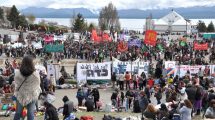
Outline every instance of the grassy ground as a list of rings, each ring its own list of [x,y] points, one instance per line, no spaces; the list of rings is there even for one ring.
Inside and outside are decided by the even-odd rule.
[[[88,116],[93,116],[94,120],[102,120],[103,117],[106,113],[106,115],[110,115],[116,117],[124,118],[127,117],[132,116],[137,118],[139,116],[140,118],[141,114],[140,113],[136,113],[124,112],[113,112],[109,113],[101,112],[79,112],[74,114],[78,117],[76,118],[80,118],[81,116],[90,115]],[[0,117],[0,120],[11,120],[13,119],[12,115],[11,117],[6,117],[8,118],[2,117]],[[199,116],[196,116],[191,119],[193,120],[201,120],[203,119]],[[36,117],[35,120],[43,120],[43,116],[39,116],[41,117]],[[62,116],[58,116],[60,117],[60,120],[62,120],[63,117]]]

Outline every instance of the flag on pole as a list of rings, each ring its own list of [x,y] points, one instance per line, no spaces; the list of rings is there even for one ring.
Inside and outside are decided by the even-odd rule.
[[[157,32],[153,30],[147,30],[145,36],[145,38],[144,43],[149,45],[156,46],[157,34]]]

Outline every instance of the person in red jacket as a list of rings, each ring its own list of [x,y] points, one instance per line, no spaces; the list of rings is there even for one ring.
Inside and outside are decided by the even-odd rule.
[[[148,86],[149,84],[150,88],[152,88],[154,84],[154,80],[150,77],[148,81]]]

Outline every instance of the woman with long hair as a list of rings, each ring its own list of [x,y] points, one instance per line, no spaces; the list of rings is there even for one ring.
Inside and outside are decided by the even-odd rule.
[[[40,92],[41,94],[40,81],[40,77],[39,72],[36,71],[35,68],[33,61],[33,57],[29,56],[25,56],[23,59],[19,70],[15,71],[15,78],[14,76],[15,84],[15,89],[14,93],[16,98],[16,112],[14,118],[14,120],[20,120],[20,119],[22,116],[22,111],[24,107],[26,107],[28,112],[27,113],[27,119],[30,120],[34,120],[34,112],[35,104],[38,99]]]
[[[191,117],[192,107],[193,107],[191,102],[189,101],[191,100],[186,99],[185,101],[184,99],[184,104],[182,108],[180,108],[179,112],[181,116],[181,120],[191,120],[192,118]]]
[[[153,104],[149,104],[144,112],[145,113],[143,113],[146,118],[156,120],[156,117],[157,111],[154,105]]]

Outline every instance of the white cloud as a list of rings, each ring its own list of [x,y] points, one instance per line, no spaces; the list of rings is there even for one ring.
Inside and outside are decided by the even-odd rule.
[[[210,6],[215,5],[215,0],[0,0],[0,4],[6,6],[11,6],[15,4],[19,9],[23,9],[24,8],[33,6],[36,7],[40,7],[57,8],[55,9],[64,8],[78,8],[80,7],[87,8],[95,10],[100,9],[106,5],[111,2],[118,8],[116,9],[147,9],[160,8],[177,7],[181,7],[200,6]]]

